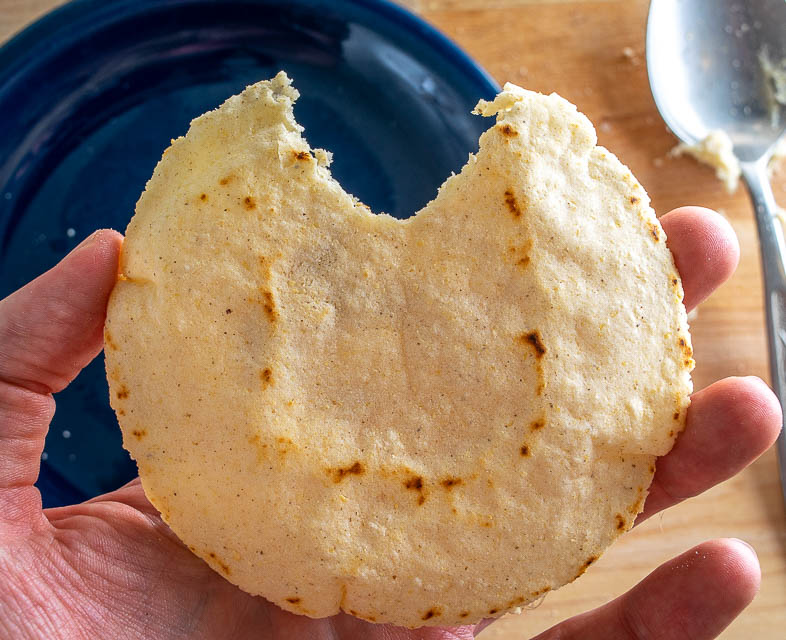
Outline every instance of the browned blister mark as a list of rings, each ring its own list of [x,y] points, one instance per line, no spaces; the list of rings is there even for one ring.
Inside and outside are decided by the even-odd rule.
[[[498,613],[499,609],[495,607],[496,608],[493,608],[489,609],[488,614],[491,615]]]
[[[121,386],[116,392],[116,397],[119,399],[125,399],[129,397],[129,393],[130,393],[128,389],[125,385],[121,385]]]
[[[616,526],[617,530],[621,531],[626,529],[627,522],[622,514],[617,513],[615,517],[616,521]]]
[[[511,246],[509,248],[509,252],[511,255],[512,262],[517,266],[523,269],[529,265],[531,261],[530,255],[533,243],[531,239],[528,239],[521,247]]]
[[[291,439],[286,437],[276,437],[277,449],[277,453],[282,460],[289,452],[295,449],[295,445]]]
[[[207,194],[203,192],[199,197],[200,201],[205,202],[207,202],[208,198]]]
[[[121,408],[120,407],[117,411],[117,414],[120,416],[125,416],[126,414],[125,410]]]
[[[272,292],[266,289],[260,289],[261,297],[261,303],[266,314],[271,323],[276,321],[277,315],[275,303]]]
[[[502,135],[506,137],[516,137],[520,134],[508,123],[499,126],[498,128]]]
[[[680,412],[674,412],[673,416],[673,420],[677,421],[678,420],[680,419]]]
[[[431,618],[440,616],[442,612],[441,608],[437,607],[432,607],[422,615],[421,619],[425,621],[431,619]]]
[[[692,359],[693,351],[691,346],[687,342],[685,338],[681,336],[679,339],[679,345],[682,351],[684,358],[688,360]]]
[[[541,429],[546,426],[546,421],[544,416],[533,421],[530,425],[530,431],[536,431]]]
[[[292,604],[298,604],[301,600],[301,598],[294,596],[289,597],[285,598],[286,601]]]
[[[451,490],[454,487],[463,484],[463,480],[458,477],[448,477],[444,479],[439,483],[447,490]]]
[[[219,184],[222,186],[226,186],[227,185],[235,179],[234,175],[230,174],[219,180]]]
[[[648,222],[646,224],[649,230],[651,235],[657,243],[660,239],[660,232],[658,223]]]
[[[423,505],[425,501],[425,495],[424,482],[422,476],[412,476],[404,481],[403,484],[406,489],[414,491],[418,493],[417,505]]]
[[[339,483],[347,477],[351,475],[362,475],[365,471],[363,464],[359,461],[357,461],[347,467],[343,467],[327,470],[333,475],[334,483]]]
[[[218,557],[215,552],[211,552],[207,553],[211,560],[214,560],[219,567],[221,571],[227,575],[231,574],[230,568],[222,561]]]
[[[644,496],[640,496],[636,502],[627,509],[629,513],[634,516],[641,512],[644,501]]]
[[[469,616],[471,612],[467,611],[463,611],[458,614],[460,618],[465,618]]]
[[[545,355],[546,351],[542,336],[539,330],[535,330],[520,335],[519,340],[522,344],[529,345],[532,349],[534,354],[537,359],[541,359]]]
[[[252,210],[256,208],[256,200],[252,196],[248,195],[243,198],[243,204],[244,208],[248,210]]]
[[[634,196],[630,196],[630,200],[629,198],[631,204],[634,205],[638,204],[640,201],[640,199],[638,197]]]
[[[262,389],[266,388],[271,385],[273,380],[272,371],[271,367],[267,367],[260,372],[260,377],[262,384]]]
[[[509,189],[504,192],[504,201],[508,209],[514,218],[519,218],[522,213],[521,209],[512,189]]]
[[[104,339],[107,346],[112,350],[117,351],[118,347],[114,341],[109,331],[105,328],[104,335]]]
[[[312,157],[309,152],[305,151],[299,151],[293,150],[293,154],[296,161],[301,161],[310,160]]]
[[[574,579],[579,577],[584,574],[591,565],[597,560],[597,556],[591,556],[579,569]]]
[[[520,447],[520,455],[523,457],[528,457],[531,455],[531,451],[529,446],[525,444]]]
[[[135,429],[130,433],[139,440],[143,438],[147,435],[147,431],[144,429]]]

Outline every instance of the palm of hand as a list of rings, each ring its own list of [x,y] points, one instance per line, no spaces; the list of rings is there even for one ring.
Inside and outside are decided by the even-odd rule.
[[[51,392],[62,389],[99,352],[106,301],[114,283],[120,236],[104,231],[81,245],[57,267],[0,303],[0,573],[0,636],[11,638],[285,638],[324,639],[342,638],[447,640],[472,638],[481,627],[405,629],[367,623],[344,614],[320,620],[292,615],[265,601],[239,591],[192,554],[176,538],[144,496],[138,479],[117,491],[79,505],[42,511],[39,492],[33,487],[46,431],[54,408]],[[560,624],[543,638],[714,638],[752,598],[759,583],[755,555],[739,542],[705,542],[702,554],[685,554],[653,573],[629,593],[599,609]],[[696,394],[689,415],[689,428],[669,455],[661,459],[643,517],[717,483],[746,466],[772,443],[782,423],[778,403],[760,381],[726,380]],[[678,267],[684,275],[687,304],[697,302],[730,275],[736,262],[736,244],[727,226],[707,212],[686,208],[663,218]],[[687,255],[704,269],[689,276],[680,259]],[[739,446],[727,447],[726,436]]]
[[[437,640],[473,638],[471,627],[454,631],[433,629],[417,632],[366,623],[345,614],[322,620],[313,620],[287,613],[262,599],[241,592],[188,551],[164,523],[145,497],[138,479],[119,490],[86,503],[41,512],[37,493],[30,489],[17,497],[26,514],[36,514],[32,526],[26,531],[0,525],[0,538],[8,553],[3,561],[6,580],[0,591],[4,604],[22,612],[27,625],[6,627],[3,637],[92,638],[127,637],[155,640],[184,639],[308,638],[315,640],[351,637],[388,640],[413,637]],[[48,623],[44,626],[29,613],[45,607]],[[3,611],[2,619],[8,622],[15,616]]]

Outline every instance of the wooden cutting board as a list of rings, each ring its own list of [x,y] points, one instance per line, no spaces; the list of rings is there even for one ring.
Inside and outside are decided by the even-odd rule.
[[[726,376],[754,374],[768,380],[767,356],[757,239],[751,206],[743,189],[729,196],[710,170],[686,158],[674,159],[667,156],[675,141],[658,115],[649,90],[644,59],[644,35],[648,3],[644,0],[403,0],[405,4],[446,33],[483,65],[501,83],[508,81],[546,93],[554,91],[575,103],[596,125],[599,140],[626,163],[649,192],[655,211],[662,213],[682,204],[700,204],[721,211],[730,221],[740,240],[742,255],[737,274],[700,308],[691,328],[697,365],[693,378],[697,389]],[[639,581],[659,563],[708,538],[731,536],[745,539],[757,549],[763,570],[762,590],[754,602],[721,636],[725,640],[774,640],[786,637],[786,517],[777,479],[776,457],[772,450],[739,476],[649,521],[622,538],[580,580],[551,595],[536,609],[503,618],[481,635],[489,640],[523,640],[569,616],[606,602]],[[0,41],[58,3],[52,0],[0,0]],[[786,167],[774,181],[776,197],[786,207]]]

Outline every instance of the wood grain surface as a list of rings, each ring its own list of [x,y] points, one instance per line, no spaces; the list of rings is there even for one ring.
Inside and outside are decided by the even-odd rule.
[[[654,207],[659,214],[682,204],[700,204],[723,212],[741,239],[741,263],[733,278],[701,306],[691,328],[697,364],[694,380],[697,390],[725,376],[754,374],[768,380],[758,247],[751,206],[743,188],[729,196],[710,170],[686,158],[672,159],[667,154],[676,142],[658,115],[649,90],[643,54],[647,4],[646,0],[403,0],[405,4],[447,34],[501,82],[510,81],[541,92],[556,92],[575,103],[597,126],[599,141],[630,167],[651,196]],[[728,536],[744,538],[756,548],[763,568],[762,590],[754,602],[721,636],[724,640],[779,639],[786,637],[786,518],[777,478],[776,458],[773,449],[739,476],[650,520],[622,538],[580,580],[548,596],[539,607],[503,618],[481,635],[489,640],[523,640],[571,615],[602,604],[636,583],[658,564],[705,539]],[[49,0],[0,0],[0,41],[59,3]],[[786,206],[786,169],[775,177],[775,196]]]

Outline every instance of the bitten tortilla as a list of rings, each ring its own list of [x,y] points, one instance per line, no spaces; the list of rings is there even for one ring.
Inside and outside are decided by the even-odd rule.
[[[480,102],[478,112],[497,118],[462,171],[445,182],[434,200],[406,222],[369,211],[331,178],[325,152],[309,148],[291,110],[298,95],[282,72],[271,81],[258,83],[192,122],[190,130],[166,151],[138,204],[123,247],[120,276],[109,305],[105,339],[111,401],[149,498],[179,538],[226,579],[291,611],[321,618],[342,610],[368,620],[410,626],[470,623],[517,608],[580,576],[640,513],[658,456],[665,454],[684,425],[693,362],[680,278],[643,188],[613,155],[597,145],[593,127],[568,101],[508,85],[493,103]]]

